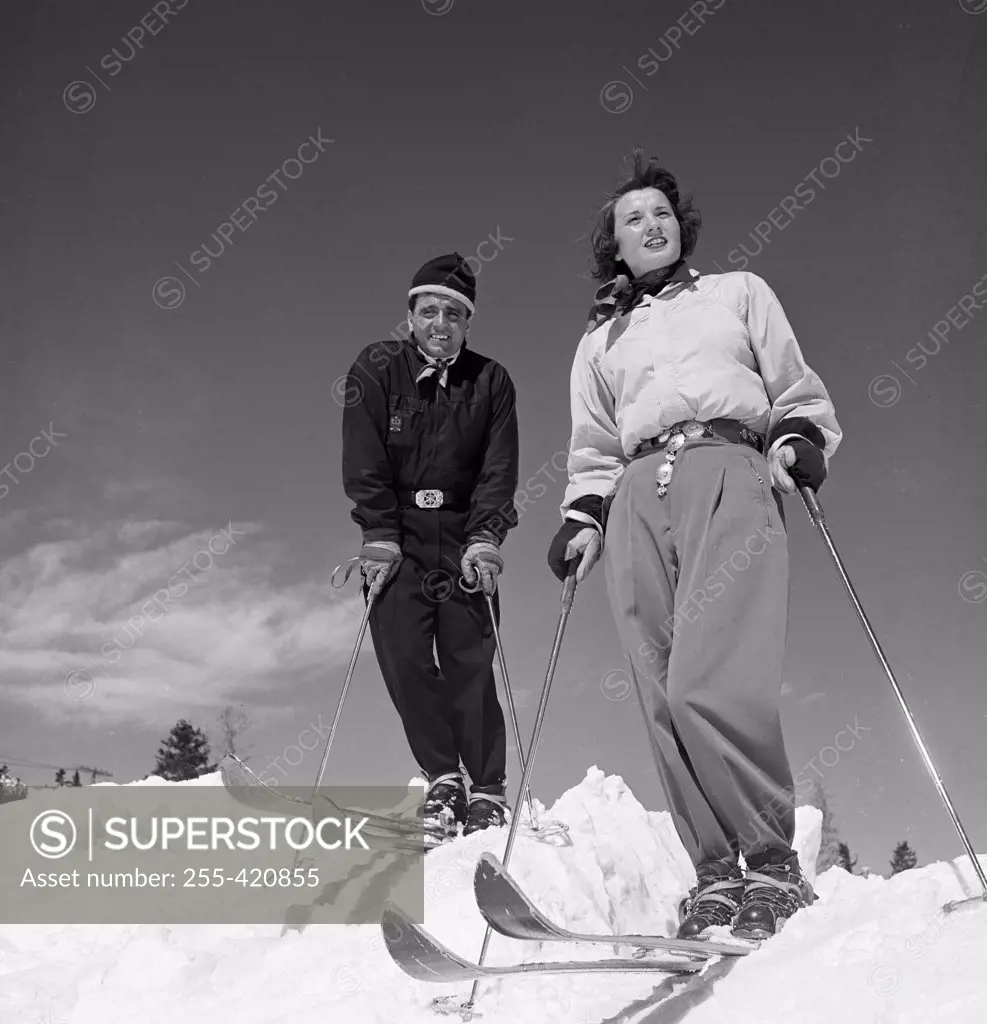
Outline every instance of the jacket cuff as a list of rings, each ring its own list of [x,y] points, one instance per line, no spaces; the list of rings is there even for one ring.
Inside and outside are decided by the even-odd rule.
[[[391,542],[400,546],[402,539],[400,531],[386,527],[380,527],[364,530],[362,533],[362,538],[363,544],[370,544],[382,542]]]
[[[791,416],[785,418],[778,422],[768,436],[767,441],[767,447],[772,450],[783,440],[792,436],[799,436],[811,442],[821,449],[825,449],[826,440],[820,428],[808,418]]]
[[[564,518],[574,518],[578,521],[588,522],[587,515],[594,522],[602,528],[603,524],[603,511],[604,499],[597,495],[583,495],[572,502],[566,511]],[[573,513],[580,513],[578,517],[573,516]]]
[[[490,531],[484,530],[478,530],[468,536],[467,540],[467,544],[482,543],[488,543],[500,547],[500,542],[495,534]]]
[[[468,546],[467,550],[464,554],[471,552],[474,557],[486,562],[495,564],[502,573],[504,566],[504,560],[499,547],[496,543],[485,541],[479,541]]]
[[[603,498],[595,495],[584,495],[573,502],[566,512],[564,517],[566,521],[582,523],[596,528],[602,544],[605,533],[604,525]]]
[[[381,561],[393,561],[400,558],[402,554],[400,546],[396,541],[380,541],[365,543],[361,551],[361,556],[365,558]]]

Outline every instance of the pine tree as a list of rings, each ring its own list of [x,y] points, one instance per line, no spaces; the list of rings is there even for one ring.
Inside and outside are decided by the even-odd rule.
[[[209,743],[206,737],[200,729],[195,728],[186,720],[182,718],[173,728],[158,750],[154,774],[169,781],[185,781],[215,771],[217,766],[210,763]]]
[[[78,770],[76,770],[73,775],[71,785],[74,787],[81,787],[82,786],[80,775]]]
[[[844,842],[839,843],[839,865],[846,871],[851,874],[855,873],[855,870],[858,858],[851,858],[851,854],[848,845]]]
[[[54,780],[57,786],[61,787],[65,785],[65,780],[66,772],[64,768],[59,768],[55,774]]]
[[[914,868],[917,864],[917,857],[915,853],[911,848],[907,841],[902,841],[897,844],[894,851],[893,857],[890,863],[892,875]]]
[[[816,874],[821,874],[832,866],[841,864],[841,858],[840,847],[842,843],[842,839],[836,826],[833,813],[829,807],[826,793],[824,787],[820,784],[813,783],[811,790],[806,794],[803,803],[818,808],[822,813],[821,833],[820,846],[816,864]]]

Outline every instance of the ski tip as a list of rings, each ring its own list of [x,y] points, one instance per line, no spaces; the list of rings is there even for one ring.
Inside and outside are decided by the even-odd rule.
[[[484,852],[480,856],[475,866],[474,873],[474,892],[477,893],[495,879],[504,875],[504,869],[497,857],[488,852]]]
[[[380,924],[385,942],[389,949],[395,947],[403,941],[408,930],[408,926],[412,923],[406,913],[391,900],[386,900],[383,905]]]
[[[422,958],[431,959],[435,957],[437,949],[433,940],[399,907],[393,901],[385,901],[380,918],[380,925],[386,948],[393,961],[408,975],[418,980],[436,980],[433,973],[422,962]]]
[[[493,877],[501,872],[501,868],[499,863],[496,858],[485,852],[480,857],[476,863],[474,870],[474,880],[478,881],[482,879]]]

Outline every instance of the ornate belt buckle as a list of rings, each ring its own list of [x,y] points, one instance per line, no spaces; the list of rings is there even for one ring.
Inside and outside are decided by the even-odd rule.
[[[415,502],[418,507],[423,508],[437,508],[442,506],[443,502],[443,491],[435,489],[418,490],[415,494]]]
[[[685,444],[687,440],[707,436],[710,432],[708,425],[699,421],[691,420],[680,424],[670,430],[665,431],[659,436],[658,440],[663,443],[667,440],[667,446],[664,463],[658,467],[656,474],[657,492],[660,499],[664,497],[671,479],[673,470],[673,465],[679,452]]]
[[[665,457],[665,461],[659,466],[656,472],[657,493],[660,499],[664,497],[673,472],[673,463],[675,459],[675,452],[668,452]],[[674,439],[682,436],[680,435],[675,435]]]

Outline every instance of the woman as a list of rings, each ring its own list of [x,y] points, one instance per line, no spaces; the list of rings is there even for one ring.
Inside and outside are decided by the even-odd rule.
[[[736,936],[761,939],[775,933],[789,916],[816,899],[794,853],[794,785],[783,739],[779,707],[788,610],[788,552],[781,494],[821,485],[842,434],[823,382],[806,364],[778,298],[761,278],[745,271],[701,276],[685,264],[696,245],[701,219],[669,172],[637,151],[632,175],[609,197],[593,235],[596,280],[603,281],[573,363],[570,382],[572,427],[562,525],[550,546],[549,564],[561,580],[575,559],[581,584],[603,551],[610,604],[645,715],[660,777],[678,833],[695,866],[697,882],[683,902],[679,937],[699,938],[711,926],[729,925]]]

